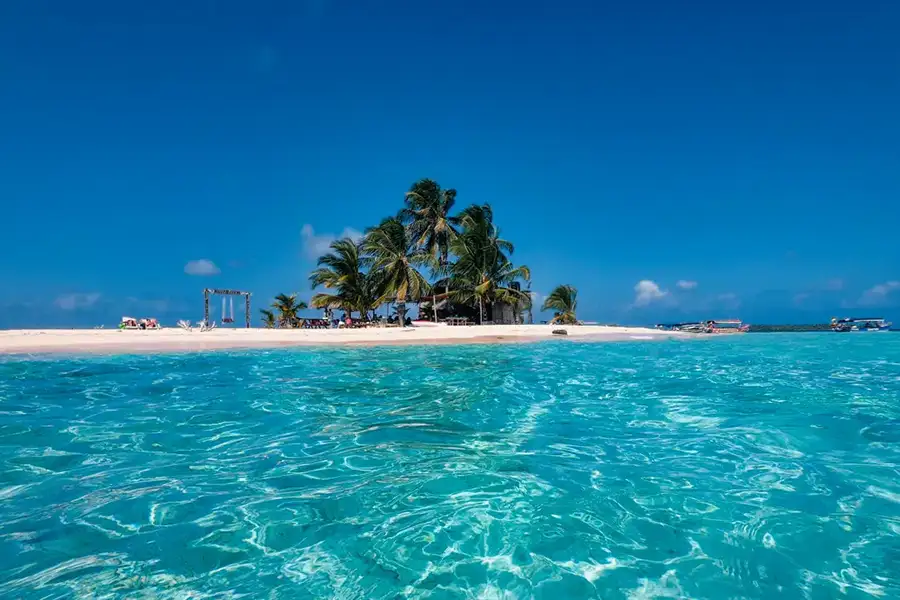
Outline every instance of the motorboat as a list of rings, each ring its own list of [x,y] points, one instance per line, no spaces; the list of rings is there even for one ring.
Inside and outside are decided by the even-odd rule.
[[[832,331],[844,333],[849,332],[875,332],[890,331],[892,323],[887,321],[883,318],[879,317],[871,318],[841,318],[843,319],[832,318],[831,323],[831,327]]]

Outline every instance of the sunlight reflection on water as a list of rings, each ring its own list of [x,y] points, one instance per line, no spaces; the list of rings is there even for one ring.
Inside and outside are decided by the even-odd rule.
[[[0,596],[9,598],[88,597],[509,598],[804,597],[900,597],[900,447],[900,336],[775,335],[692,343],[683,341],[261,351],[52,359],[3,358],[0,364]]]

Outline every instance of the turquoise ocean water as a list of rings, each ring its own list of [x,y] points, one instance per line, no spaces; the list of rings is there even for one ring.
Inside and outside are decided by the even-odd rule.
[[[0,358],[0,597],[5,598],[614,598],[900,598],[900,334],[772,334],[708,340],[604,343],[553,342],[528,345],[253,351],[137,356]]]

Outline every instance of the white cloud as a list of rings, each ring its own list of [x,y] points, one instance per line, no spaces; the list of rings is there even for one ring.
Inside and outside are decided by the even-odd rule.
[[[100,293],[95,292],[84,294],[76,293],[64,294],[57,297],[54,303],[58,308],[68,311],[85,309],[91,307],[96,304],[101,297]]]
[[[680,280],[675,284],[681,289],[686,290],[690,290],[696,288],[698,284],[696,281],[686,280]]]
[[[900,281],[893,280],[880,284],[874,286],[864,292],[857,303],[862,306],[873,306],[882,305],[887,302],[889,296],[893,292],[900,289]]]
[[[317,234],[314,229],[310,224],[304,224],[301,230],[301,235],[303,247],[303,251],[307,258],[315,259],[329,252],[329,248],[331,243],[338,239],[350,238],[357,242],[364,235],[359,231],[350,227],[345,227],[341,233],[337,236],[327,233]]]
[[[542,305],[542,303],[546,300],[547,296],[546,294],[543,294],[537,291],[531,291],[530,294],[532,302],[533,309],[539,310]]]
[[[661,290],[656,282],[649,280],[641,280],[634,286],[635,294],[634,306],[645,306],[653,302],[661,299],[668,295],[668,291]]]
[[[190,260],[184,267],[184,272],[189,275],[198,276],[206,276],[219,274],[222,271],[210,260],[206,259]]]

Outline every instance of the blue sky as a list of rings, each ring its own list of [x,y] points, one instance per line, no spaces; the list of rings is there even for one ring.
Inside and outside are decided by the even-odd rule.
[[[398,209],[408,185],[425,176],[457,189],[459,204],[491,202],[504,235],[517,244],[515,259],[532,267],[535,291],[546,293],[559,282],[579,287],[581,318],[640,323],[669,319],[739,316],[749,321],[823,321],[837,314],[875,312],[900,318],[900,246],[891,235],[900,218],[900,36],[900,3],[877,0],[856,5],[832,0],[752,3],[435,1],[159,2],[8,0],[0,5],[0,198],[5,226],[0,242],[0,327],[113,324],[123,314],[199,319],[204,286],[252,289],[257,307],[279,291],[311,295],[307,279],[316,249],[344,231],[361,230]]]

